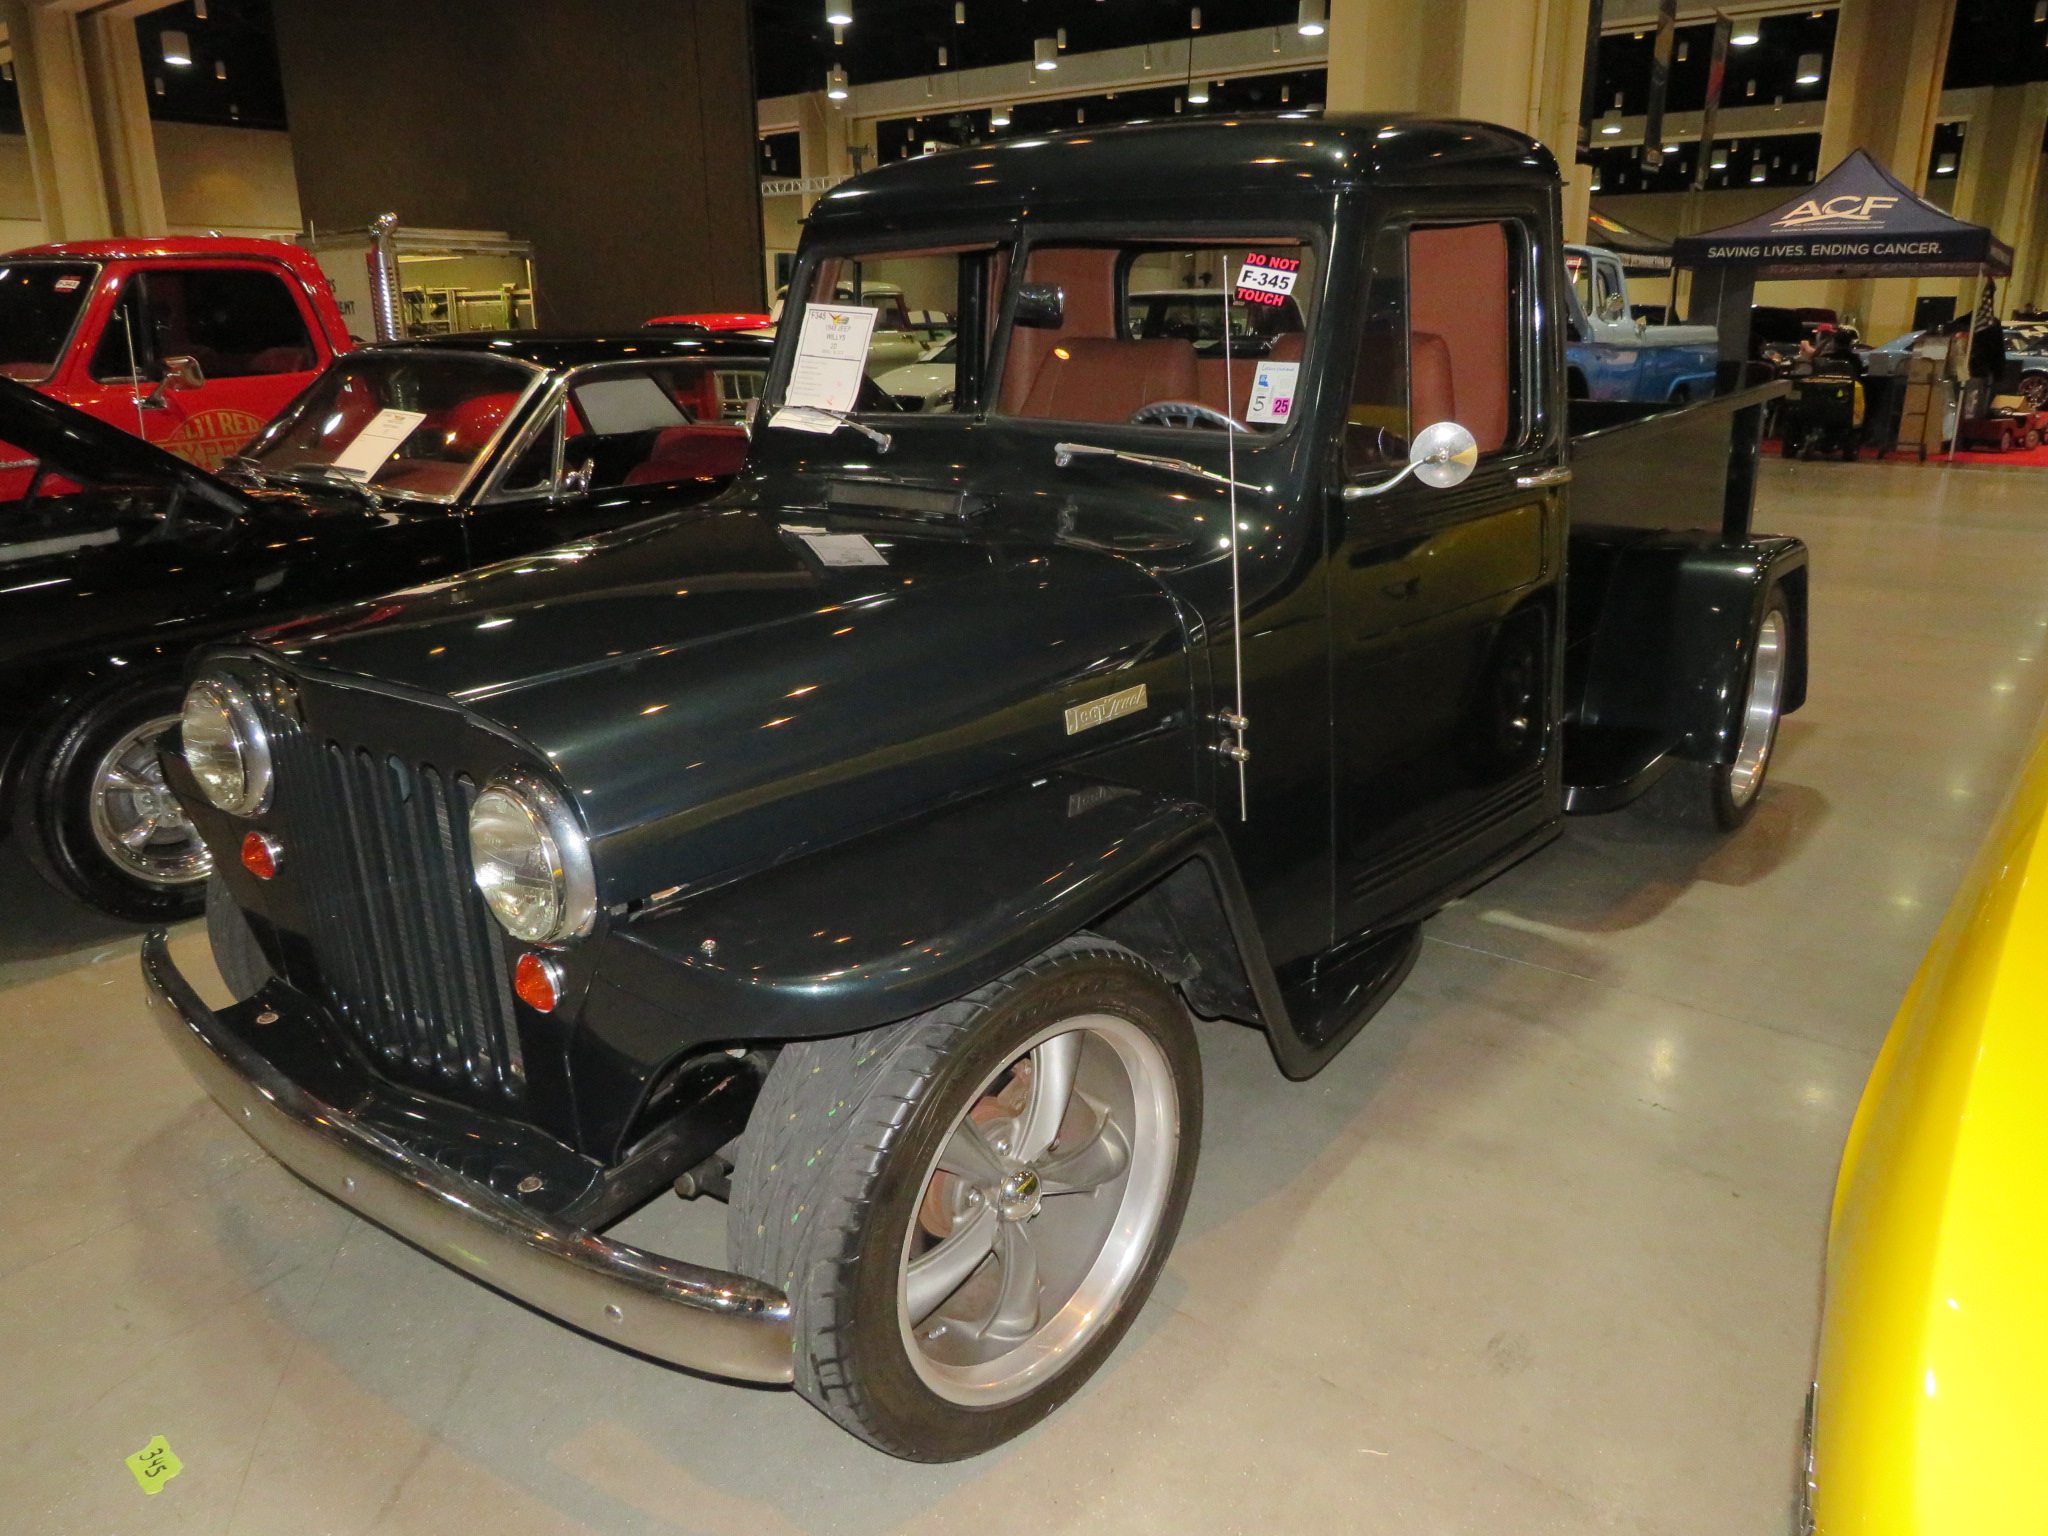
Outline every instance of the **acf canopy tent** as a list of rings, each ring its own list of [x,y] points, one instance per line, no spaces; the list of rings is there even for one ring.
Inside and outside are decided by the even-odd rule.
[[[1890,276],[1925,277],[2010,274],[2012,253],[1987,227],[1959,220],[1913,193],[1858,148],[1811,189],[1764,214],[1718,230],[1678,238],[1673,248],[1677,265],[1696,269],[1745,268],[1751,279]]]

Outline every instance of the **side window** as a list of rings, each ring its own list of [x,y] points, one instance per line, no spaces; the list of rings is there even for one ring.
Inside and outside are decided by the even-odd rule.
[[[1511,429],[1517,322],[1509,255],[1515,233],[1507,223],[1492,221],[1413,229],[1408,236],[1410,334],[1411,420],[1417,429],[1439,420],[1454,419],[1471,431],[1482,454],[1500,450],[1515,434]]]
[[[744,364],[689,361],[625,370],[598,370],[571,383],[562,462],[589,489],[705,481],[736,475],[745,462],[749,445],[744,420],[747,404],[758,395],[760,372]]]
[[[1514,382],[1521,352],[1512,253],[1521,237],[1516,225],[1492,221],[1452,225],[1386,229],[1376,242],[1345,434],[1345,471],[1355,474],[1406,463],[1408,440],[1424,426],[1453,419],[1472,432],[1482,454],[1499,451],[1516,439]]]
[[[255,269],[201,268],[142,272],[130,277],[93,357],[92,376],[104,382],[128,379],[128,336],[132,330],[144,378],[160,377],[163,358],[194,357],[208,380],[310,372],[317,357],[300,310],[284,280],[274,273]]]
[[[101,333],[90,363],[90,376],[99,383],[152,383],[162,377],[162,367],[152,352],[142,275],[128,277]]]

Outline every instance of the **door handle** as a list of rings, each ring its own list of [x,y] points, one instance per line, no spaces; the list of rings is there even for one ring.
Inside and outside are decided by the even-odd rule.
[[[1390,599],[1400,600],[1415,596],[1419,590],[1421,583],[1419,576],[1412,576],[1405,579],[1386,583],[1381,589],[1384,596]]]
[[[1516,477],[1515,484],[1518,489],[1536,489],[1571,483],[1574,472],[1567,466],[1554,466],[1528,475]]]

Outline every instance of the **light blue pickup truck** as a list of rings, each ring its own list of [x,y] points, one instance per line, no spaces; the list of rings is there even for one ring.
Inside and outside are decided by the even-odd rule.
[[[1633,317],[1622,261],[1612,250],[1575,245],[1564,247],[1568,277],[1569,339],[1567,347],[1568,392],[1572,397],[1614,401],[1684,402],[1714,393],[1718,348],[1717,333],[1712,326],[1649,325]]]

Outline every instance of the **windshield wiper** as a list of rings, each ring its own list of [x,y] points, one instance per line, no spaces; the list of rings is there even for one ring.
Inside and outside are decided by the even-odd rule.
[[[301,464],[274,476],[274,482],[291,485],[315,485],[353,490],[369,505],[380,508],[384,506],[384,499],[365,479],[331,464]]]
[[[893,445],[893,436],[853,419],[848,412],[808,406],[786,406],[777,410],[769,419],[769,425],[795,430],[816,432],[824,435],[841,427],[849,428],[867,437],[882,452],[889,452]]]
[[[1132,452],[1083,443],[1059,442],[1054,445],[1055,467],[1066,468],[1076,457],[1104,457],[1190,475],[1217,484],[1267,495],[1271,488],[1238,482],[1183,459]]]

